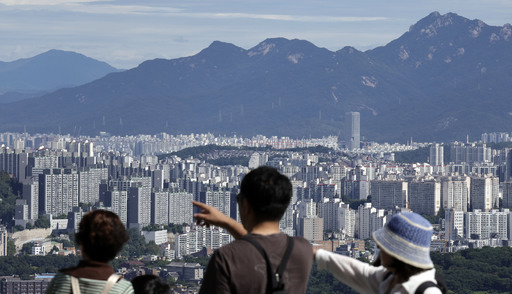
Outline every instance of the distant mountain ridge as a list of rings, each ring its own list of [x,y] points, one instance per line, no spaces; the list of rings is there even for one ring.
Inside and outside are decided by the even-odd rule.
[[[78,53],[53,49],[30,58],[20,59],[9,62],[0,62],[0,94],[11,93],[10,95],[14,97],[17,95],[23,97],[29,94],[54,91],[66,87],[72,87],[84,84],[105,76],[106,74],[118,71],[117,69],[103,62],[90,58]]]
[[[435,11],[418,22],[399,38],[384,46],[364,52],[349,47],[333,52],[303,40],[268,39],[248,50],[226,43],[216,41],[196,55],[171,60],[159,59],[147,61],[128,71],[110,74],[89,84],[67,89],[62,89],[44,96],[4,105],[0,110],[0,131],[21,131],[25,125],[28,132],[55,132],[59,129],[74,134],[97,134],[100,130],[114,134],[211,132],[225,134],[237,133],[246,136],[257,134],[297,137],[332,135],[343,135],[344,112],[358,110],[361,114],[361,134],[366,140],[389,141],[404,141],[412,137],[416,140],[461,140],[468,135],[475,140],[484,131],[512,131],[512,28],[508,23],[502,27],[489,26],[478,20],[469,20],[452,13],[441,15]]]

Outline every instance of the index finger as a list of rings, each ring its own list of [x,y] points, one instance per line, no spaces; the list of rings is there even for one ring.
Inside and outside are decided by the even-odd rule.
[[[192,204],[202,209],[207,209],[208,205],[204,204],[204,203],[196,201],[192,201]]]

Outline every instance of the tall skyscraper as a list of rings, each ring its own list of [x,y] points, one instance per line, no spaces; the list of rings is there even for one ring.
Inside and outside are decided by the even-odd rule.
[[[352,150],[360,147],[360,112],[345,112],[345,130],[344,134],[345,140],[345,144],[347,149]]]
[[[444,146],[439,144],[432,144],[430,147],[430,164],[434,169],[435,172],[439,173],[443,173],[444,157]]]

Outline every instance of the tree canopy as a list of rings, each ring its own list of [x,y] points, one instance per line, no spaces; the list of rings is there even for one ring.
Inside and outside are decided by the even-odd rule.
[[[14,215],[16,200],[21,198],[22,190],[22,186],[15,178],[11,177],[8,173],[4,171],[0,171],[0,217],[1,223],[5,225],[9,228],[12,228],[14,225]]]

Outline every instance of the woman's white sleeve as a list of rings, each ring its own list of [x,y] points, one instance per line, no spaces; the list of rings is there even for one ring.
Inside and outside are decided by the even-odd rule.
[[[325,250],[320,249],[316,252],[315,259],[320,270],[325,269],[334,275],[337,279],[361,293],[378,293],[379,285],[384,277],[384,273],[386,270],[382,267],[376,267],[369,264],[350,257],[330,252]]]

